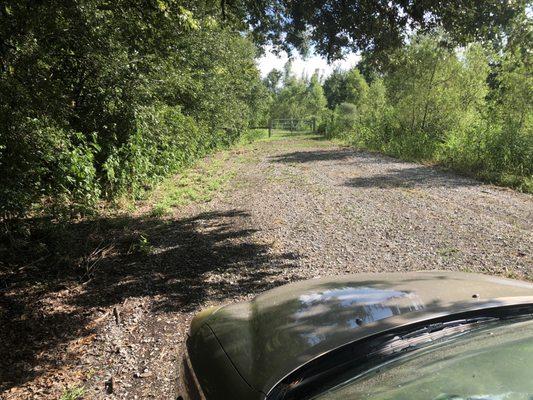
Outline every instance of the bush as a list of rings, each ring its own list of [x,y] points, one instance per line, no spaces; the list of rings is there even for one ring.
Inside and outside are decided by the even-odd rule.
[[[203,153],[205,145],[199,127],[191,117],[184,116],[178,107],[170,107],[162,105],[141,108],[136,114],[136,128],[126,143],[112,152],[103,165],[102,185],[105,189],[107,196],[111,197],[121,194],[137,195],[161,178],[170,174],[189,163]]]
[[[21,216],[34,205],[43,206],[50,206],[53,215],[64,216],[79,213],[85,213],[92,209],[98,200],[100,191],[93,162],[97,146],[78,133],[55,126],[47,119],[28,118],[16,122],[16,129],[10,129],[4,122],[0,140],[2,174],[0,174],[0,212],[1,220]]]
[[[256,49],[250,40],[214,18],[209,7],[198,2],[181,3],[160,1],[140,8],[123,0],[103,5],[96,1],[42,2],[30,5],[27,1],[9,0],[0,12],[0,191],[0,220],[35,214],[36,210],[56,216],[65,217],[90,212],[101,198],[110,199],[124,194],[137,196],[159,179],[179,169],[207,152],[232,143],[247,129],[252,119],[262,119],[268,98],[254,61]]]
[[[364,93],[357,104],[340,104],[335,110],[335,117],[329,127],[334,135],[360,147],[381,151],[394,156],[415,160],[437,161],[453,169],[530,191],[533,171],[533,102],[530,94],[533,90],[533,79],[527,68],[529,52],[520,50],[508,50],[500,60],[477,44],[473,44],[458,52],[441,47],[438,38],[425,36],[414,39],[412,43],[396,53],[391,62],[391,68],[382,78],[374,79],[369,87],[359,84]],[[489,87],[490,59],[493,65],[491,77],[495,76],[495,86]]]

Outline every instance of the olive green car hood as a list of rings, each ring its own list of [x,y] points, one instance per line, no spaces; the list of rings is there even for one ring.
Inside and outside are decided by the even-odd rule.
[[[475,274],[438,272],[424,272],[381,274],[361,274],[305,281],[290,284],[265,292],[249,302],[230,305],[220,309],[207,319],[208,324],[236,368],[249,385],[265,394],[282,378],[303,364],[337,347],[392,328],[429,319],[461,312],[503,305],[533,303],[533,284],[524,282]]]

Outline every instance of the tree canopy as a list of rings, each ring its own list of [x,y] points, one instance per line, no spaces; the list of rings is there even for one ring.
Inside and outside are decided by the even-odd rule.
[[[498,38],[512,19],[523,12],[527,4],[526,0],[509,1],[491,0],[482,1],[468,0],[449,2],[429,0],[381,0],[377,1],[359,0],[335,0],[331,1],[313,0],[222,0],[221,4],[227,15],[229,9],[233,15],[253,28],[255,38],[261,42],[268,41],[286,48],[294,47],[305,51],[311,44],[317,52],[331,59],[341,58],[346,49],[371,53],[382,53],[401,46],[409,33],[423,33],[439,28],[448,32],[454,43],[462,44],[475,40],[492,40]]]

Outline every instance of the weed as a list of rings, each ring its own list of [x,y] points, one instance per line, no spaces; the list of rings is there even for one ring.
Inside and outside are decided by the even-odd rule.
[[[151,212],[151,216],[156,217],[161,217],[172,212],[173,208],[187,205],[194,202],[207,202],[211,201],[215,193],[221,190],[228,181],[235,175],[235,171],[231,169],[228,171],[228,160],[231,154],[227,151],[223,151],[210,160],[199,163],[193,168],[186,170],[180,175],[163,182],[153,196],[153,206]]]
[[[457,255],[459,252],[459,250],[455,248],[442,248],[437,251],[437,252],[439,256],[444,257],[451,257]]]
[[[85,394],[85,390],[83,387],[73,386],[75,387],[70,387],[64,390],[60,398],[60,400],[81,400],[84,394]]]
[[[148,255],[152,252],[153,248],[148,239],[144,234],[140,234],[138,238],[130,247],[129,253],[139,253],[144,255]]]

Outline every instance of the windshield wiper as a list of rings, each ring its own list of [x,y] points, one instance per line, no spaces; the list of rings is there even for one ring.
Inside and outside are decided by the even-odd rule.
[[[477,318],[462,319],[443,322],[439,322],[430,324],[422,328],[408,333],[402,336],[403,339],[407,339],[426,333],[428,334],[450,328],[467,325],[470,325],[478,323],[490,322],[500,320],[496,317],[475,317]]]
[[[483,324],[499,321],[501,318],[493,317],[478,317],[472,318],[433,323],[429,324],[418,329],[395,335],[387,339],[382,337],[377,340],[375,344],[370,343],[368,351],[365,357],[368,360],[382,360],[385,358],[393,358],[400,353],[414,350],[429,343],[445,338],[448,338],[468,332]]]

